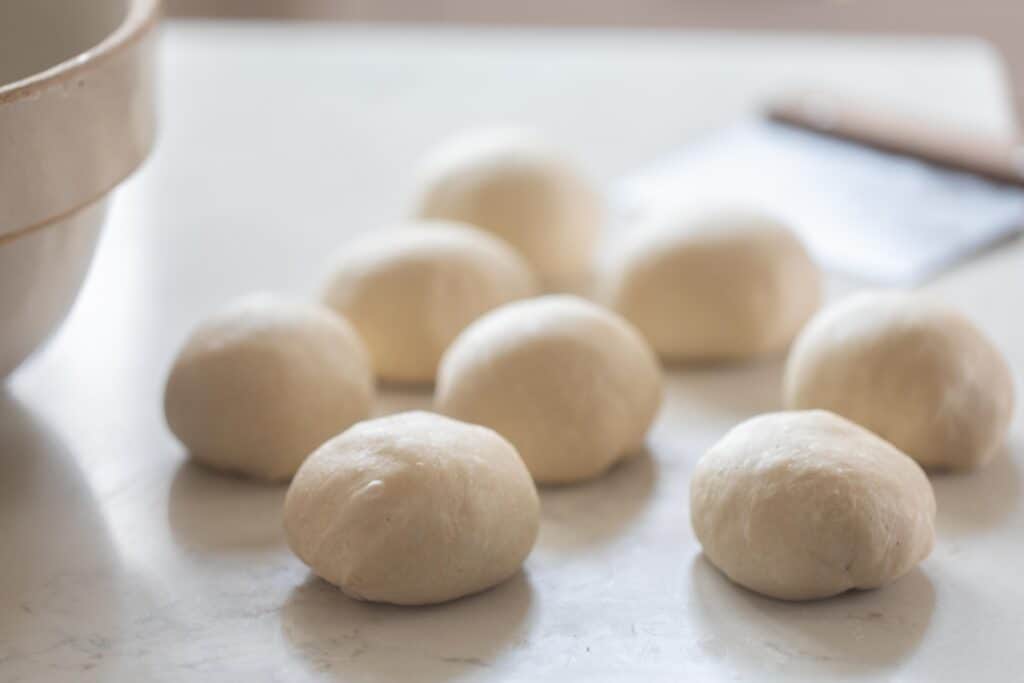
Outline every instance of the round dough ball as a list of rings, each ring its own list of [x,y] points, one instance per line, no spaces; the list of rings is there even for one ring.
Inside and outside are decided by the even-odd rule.
[[[765,414],[745,421],[731,430],[698,461],[691,483],[691,522],[708,559],[734,582],[765,595],[791,601],[824,598],[855,588],[866,589],[882,586],[904,575],[929,554],[934,542],[935,498],[925,473],[911,458],[867,430],[824,410]]]
[[[664,359],[687,361],[708,361],[741,359],[783,351],[819,305],[821,274],[802,245],[790,230],[770,218],[754,213],[720,213],[691,218],[676,216],[657,226],[613,265],[609,283],[610,305],[634,324]]]
[[[617,315],[574,296],[551,295],[505,305],[476,320],[456,340],[442,358],[435,398],[436,409],[455,418],[491,427],[514,443],[537,483],[569,483],[598,476],[623,457],[642,448],[645,435],[658,410],[661,398],[661,372],[655,356],[639,333]]]
[[[1013,409],[1013,383],[1008,366],[995,347],[961,314],[920,294],[895,292],[868,292],[849,297],[821,312],[802,332],[789,355],[784,380],[784,403],[789,409],[820,408],[835,412],[878,434],[928,468],[961,470],[976,467],[990,461],[1007,432]]]
[[[375,392],[367,351],[350,325],[325,307],[259,293],[238,300],[207,319],[192,332],[173,365],[165,389],[164,406],[168,425],[196,460],[212,467],[270,481],[290,479],[304,459],[321,443],[369,415]]]
[[[534,134],[513,130],[491,130],[469,134],[443,145],[427,158],[419,173],[419,191],[414,212],[417,217],[447,219],[465,222],[494,233],[519,250],[549,288],[575,287],[589,271],[591,256],[599,234],[602,212],[599,197],[573,168]]]
[[[411,605],[442,602],[487,589],[509,578],[518,570],[534,544],[539,528],[539,498],[530,476],[512,445],[492,430],[424,412],[409,412],[362,422],[328,442],[305,461],[288,490],[284,507],[284,526],[290,547],[314,572],[355,599]]]
[[[433,221],[375,233],[346,246],[336,259],[323,294],[323,301],[350,321],[368,346],[377,376],[387,380],[403,382],[433,382],[442,353],[464,327],[485,312],[507,302],[535,294],[536,286],[531,271],[519,255],[501,240],[468,226]]]

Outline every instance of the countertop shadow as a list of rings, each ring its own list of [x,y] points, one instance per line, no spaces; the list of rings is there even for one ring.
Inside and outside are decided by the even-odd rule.
[[[187,551],[206,553],[255,552],[280,550],[285,544],[282,522],[282,508],[287,486],[282,484],[269,484],[218,472],[186,460],[179,467],[172,481],[168,497],[168,521],[175,543]]]
[[[1004,445],[991,461],[980,469],[969,473],[938,473],[930,476],[937,502],[936,526],[941,536],[956,537],[974,533],[997,526],[1020,504],[1021,484],[1019,470],[1011,454],[1024,451],[1020,443]]]
[[[821,601],[789,602],[761,596],[731,582],[700,553],[690,567],[695,614],[710,637],[702,644],[709,653],[759,677],[770,674],[816,676],[822,681],[838,675],[861,675],[881,672],[894,667],[917,648],[929,625],[935,606],[935,590],[931,581],[920,569],[915,569],[890,585],[871,591],[853,591]]]
[[[349,598],[334,586],[311,574],[305,582],[293,589],[282,609],[282,629],[286,642],[307,667],[322,677],[353,683],[374,681],[430,683],[488,671],[505,650],[525,643],[534,593],[527,575],[521,571],[509,580],[487,591],[439,605],[408,607],[361,602]]]
[[[762,413],[783,410],[782,389],[785,361],[784,354],[745,362],[691,365],[671,364],[666,366],[666,384],[671,404],[684,404],[741,419]]]
[[[81,677],[102,679],[115,663],[106,654],[122,626],[125,576],[104,515],[82,470],[63,441],[8,391],[0,387],[0,539],[3,545],[0,567],[0,680],[38,680],[51,676],[57,665]]]
[[[629,527],[647,507],[653,494],[657,480],[658,463],[647,447],[619,463],[608,472],[593,480],[576,484],[560,486],[543,486],[539,488],[542,506],[540,534],[537,547],[557,552],[575,552],[597,544],[605,543],[626,532]]]
[[[377,388],[377,396],[373,413],[374,418],[402,412],[415,410],[432,411],[434,387],[433,383],[404,383],[380,382]]]

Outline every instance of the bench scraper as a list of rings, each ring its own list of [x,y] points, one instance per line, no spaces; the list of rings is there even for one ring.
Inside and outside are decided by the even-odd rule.
[[[976,138],[847,107],[834,97],[804,96],[774,103],[762,116],[707,135],[619,181],[613,189],[613,206],[621,225],[636,225],[667,210],[680,208],[757,207],[782,219],[799,233],[821,266],[868,281],[888,285],[913,285],[1024,228],[1024,154],[1010,142]]]

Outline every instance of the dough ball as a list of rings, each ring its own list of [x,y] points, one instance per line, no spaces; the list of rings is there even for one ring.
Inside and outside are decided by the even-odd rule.
[[[442,602],[484,590],[507,579],[518,570],[534,544],[539,528],[539,498],[530,476],[513,446],[492,430],[424,412],[409,412],[362,422],[324,444],[302,465],[287,493],[284,508],[285,531],[292,550],[318,575],[356,599],[410,605]]]
[[[376,375],[387,380],[405,382],[433,382],[441,355],[458,333],[477,317],[498,305],[534,294],[536,286],[528,266],[514,250],[495,237],[465,225],[431,221],[402,228],[377,232],[346,246],[337,257],[323,294],[325,303],[345,316],[358,331],[370,350]]]
[[[288,480],[307,456],[327,439],[369,415],[375,392],[368,354],[357,335],[348,323],[323,306],[260,294],[239,299],[200,324],[189,337],[173,365],[165,388],[165,414],[170,427],[196,460],[209,466],[265,480]]]
[[[511,130],[492,130],[474,133],[444,144],[426,159],[419,174],[419,191],[414,213],[421,218],[449,219],[468,223],[494,233],[519,250],[549,288],[573,287],[585,277],[599,232],[602,212],[599,197],[573,168],[540,139],[528,132]]]
[[[847,298],[821,312],[802,332],[789,355],[784,380],[784,403],[789,408],[823,408],[843,416],[878,434],[928,468],[961,470],[976,467],[990,460],[1005,437],[1013,409],[1013,384],[1008,366],[994,346],[961,314],[920,294],[891,292],[867,292]]]
[[[929,554],[934,542],[935,499],[929,480],[913,460],[882,439],[843,418],[823,410],[765,414],[745,421],[731,430],[698,461],[691,483],[691,522],[708,559],[734,582],[765,595],[788,600],[823,599],[854,588],[867,589],[881,586],[904,575]]]
[[[551,295],[505,305],[473,322],[454,342],[442,359],[435,398],[437,410],[456,418],[490,427],[513,442],[537,483],[569,483],[597,476],[623,457],[640,449],[661,401],[661,372],[655,356],[639,333],[617,315],[574,296]]]
[[[612,307],[636,325],[663,359],[686,361],[710,361],[746,358],[783,351],[818,306],[820,293],[820,276],[817,268],[793,232],[772,219],[755,213],[705,214],[697,217],[675,216],[657,225],[612,265],[608,293]]]

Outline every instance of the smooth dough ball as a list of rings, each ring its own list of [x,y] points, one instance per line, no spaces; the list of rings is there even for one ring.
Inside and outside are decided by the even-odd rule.
[[[536,286],[532,273],[521,257],[501,240],[468,226],[448,222],[428,221],[398,229],[384,230],[348,244],[337,256],[323,294],[323,301],[350,321],[368,346],[377,375],[383,379],[402,382],[433,382],[441,355],[458,333],[481,314],[499,305],[535,294]]]
[[[170,372],[164,395],[165,416],[172,431],[188,449],[192,458],[211,467],[271,481],[290,479],[304,459],[321,443],[369,415],[374,395],[373,379],[367,352],[352,326],[323,306],[258,293],[236,301],[200,324],[186,341]]]
[[[733,213],[704,214],[697,217],[675,216],[655,226],[640,243],[624,251],[612,266],[607,292],[612,307],[633,323],[664,359],[686,361],[708,361],[741,359],[783,351],[819,305],[820,272],[792,231],[770,218],[754,213]]]
[[[850,590],[881,587],[907,573],[930,553],[934,540],[935,501],[932,486],[918,464],[887,442],[845,419],[823,410],[765,414],[748,420],[732,429],[698,461],[691,483],[691,522],[707,558],[733,581],[758,593],[787,600],[822,599]]]
[[[418,182],[419,190],[414,212],[417,217],[457,220],[493,232],[513,246],[522,254],[549,288],[573,287],[586,277],[601,225],[602,209],[599,198],[578,172],[535,135],[516,130],[490,130],[467,135],[443,145],[428,157],[420,170]]]
[[[963,470],[989,462],[1005,437],[1013,412],[1013,384],[1009,368],[997,349],[963,315],[921,294],[896,292],[867,292],[847,298],[819,313],[799,336],[788,359],[784,380],[784,403],[789,409],[822,408],[846,417],[894,444],[927,468]]]
[[[595,477],[622,458],[641,449],[647,431],[658,410],[661,398],[661,372],[655,356],[639,333],[617,315],[574,296],[551,295],[505,305],[476,320],[454,342],[442,359],[434,402],[438,411],[462,420],[491,427],[515,445],[537,483],[568,483]]]
[[[288,490],[284,507],[284,524],[290,548],[320,577],[340,587],[347,595],[362,600],[410,605],[442,602],[487,589],[516,574],[534,544],[539,528],[539,498],[530,476],[513,446],[492,430],[424,412],[409,412],[362,422],[326,443],[305,461]]]

